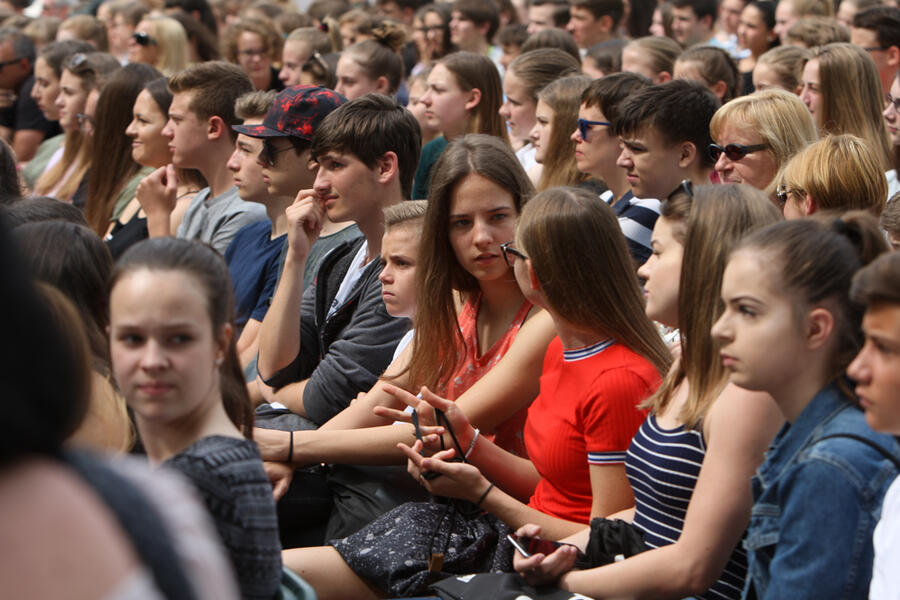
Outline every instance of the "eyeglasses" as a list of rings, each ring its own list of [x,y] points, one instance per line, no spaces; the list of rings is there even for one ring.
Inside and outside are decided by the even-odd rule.
[[[19,63],[22,59],[20,56],[19,58],[15,58],[5,61],[0,62],[0,71],[7,66],[10,66],[14,64]]]
[[[529,259],[526,255],[512,246],[513,240],[500,245],[505,261],[508,266],[513,267],[517,258],[524,260]]]
[[[157,41],[153,38],[146,32],[139,31],[132,34],[132,39],[139,45],[145,47],[149,45],[156,45]]]
[[[414,28],[415,32],[423,33],[436,32],[442,32],[446,26],[442,25],[436,25],[434,26],[423,26]]]
[[[76,118],[80,129],[85,133],[90,133],[94,130],[95,124],[94,118],[88,114],[82,113],[77,113]]]
[[[887,93],[885,96],[886,103],[893,106],[893,107],[896,112],[900,112],[900,98],[893,98],[891,94]]]
[[[268,55],[268,50],[258,49],[247,49],[236,52],[240,56],[251,58],[259,56],[262,57]]]
[[[776,187],[776,198],[781,208],[784,209],[790,194],[806,195],[803,190],[789,188],[788,186],[783,184]]]
[[[585,142],[589,141],[588,134],[593,126],[611,126],[612,124],[606,121],[595,121],[579,118],[577,121],[577,127],[581,137]]]
[[[679,185],[666,199],[671,199],[681,194],[686,194],[692,201],[694,197],[693,184],[691,180],[687,179],[681,181]]]
[[[767,144],[746,145],[736,144],[728,144],[724,147],[717,144],[709,144],[708,149],[709,153],[713,161],[717,161],[722,153],[732,162],[736,162],[742,160],[746,155],[760,151],[768,148]]]
[[[891,46],[875,46],[873,47],[862,47],[863,50],[867,52],[882,51],[888,50]]]
[[[271,141],[267,139],[264,139],[262,149],[259,154],[259,159],[264,167],[273,167],[276,161],[276,156],[285,151],[293,149],[293,145],[290,145],[284,148],[276,149]]]

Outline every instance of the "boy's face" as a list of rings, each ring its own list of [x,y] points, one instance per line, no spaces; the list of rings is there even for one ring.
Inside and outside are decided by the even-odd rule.
[[[388,313],[395,317],[413,318],[415,313],[415,273],[419,252],[419,244],[421,236],[421,221],[415,220],[409,224],[403,223],[392,227],[383,235],[381,257],[383,266],[379,278],[382,285],[382,296]]]
[[[900,305],[883,302],[869,306],[863,319],[862,328],[865,334],[865,344],[847,370],[848,375],[857,382],[856,393],[865,412],[867,422],[874,430],[895,435],[900,434]]]
[[[268,188],[268,193],[272,196],[294,196],[301,190],[312,188],[316,176],[315,165],[310,159],[309,149],[306,149],[298,155],[290,141],[283,137],[264,138],[263,143],[271,147],[271,155],[274,159],[273,164],[266,164],[258,159],[259,164],[262,168],[262,177]]]
[[[605,40],[609,37],[609,32],[607,27],[602,19],[595,17],[589,9],[579,6],[572,6],[570,9],[570,19],[565,29],[570,32],[579,48],[589,48],[593,45]]]
[[[703,41],[710,33],[710,18],[699,19],[693,9],[689,7],[673,7],[672,33],[676,41],[684,47],[687,47]]]
[[[227,163],[227,168],[233,172],[235,184],[238,189],[238,195],[243,200],[263,203],[269,198],[268,187],[263,178],[262,168],[257,159],[263,146],[263,140],[245,135],[239,134],[236,141],[234,150]],[[245,119],[244,125],[257,125],[262,123],[261,118]]]
[[[381,168],[377,165],[371,169],[353,154],[345,154],[334,151],[329,151],[317,158],[319,168],[315,178],[314,188],[318,196],[323,202],[328,218],[334,222],[353,220],[364,222],[380,218],[382,207],[378,197],[380,193],[378,187]]]
[[[689,177],[686,160],[683,154],[683,144],[669,144],[653,127],[645,126],[619,137],[621,149],[617,162],[618,167],[625,169],[628,181],[632,188],[634,195],[639,198],[654,198],[662,200],[674,191],[682,180]]]
[[[169,110],[167,122],[161,134],[169,139],[169,150],[172,156],[173,165],[180,168],[197,168],[208,148],[207,143],[208,124],[198,118],[194,111],[189,108],[193,98],[194,92],[188,91],[174,94]]]

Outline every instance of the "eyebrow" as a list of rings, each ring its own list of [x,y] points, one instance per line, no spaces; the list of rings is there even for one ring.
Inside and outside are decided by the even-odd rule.
[[[481,212],[494,213],[506,210],[512,210],[512,207],[504,206],[499,207],[491,208],[484,211],[474,211],[477,212]],[[472,213],[459,213],[457,214],[450,214],[450,218],[454,218],[467,217]]]

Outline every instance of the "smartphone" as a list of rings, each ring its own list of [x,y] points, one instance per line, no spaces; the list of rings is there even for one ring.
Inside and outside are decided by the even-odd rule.
[[[564,545],[573,545],[532,537],[518,536],[513,532],[506,537],[523,557],[529,558],[534,554],[541,554],[548,555],[554,552],[558,548]]]

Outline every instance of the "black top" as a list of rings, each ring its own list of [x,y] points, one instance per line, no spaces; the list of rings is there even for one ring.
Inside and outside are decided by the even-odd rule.
[[[126,223],[116,220],[112,230],[104,240],[114,260],[117,260],[129,247],[142,240],[148,239],[149,235],[146,218],[135,216]]]

